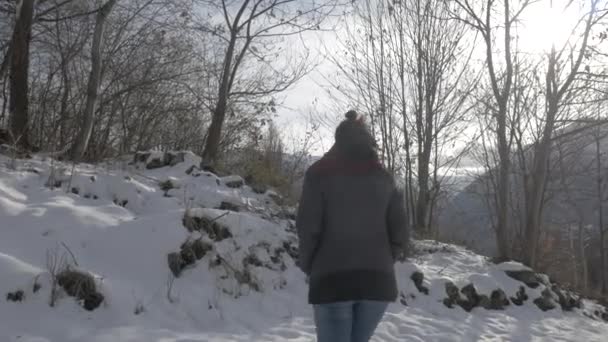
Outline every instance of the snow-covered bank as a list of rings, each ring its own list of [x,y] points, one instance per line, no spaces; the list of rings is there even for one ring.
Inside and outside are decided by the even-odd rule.
[[[154,154],[142,157],[148,162],[156,158],[168,166],[151,169],[118,163],[100,166],[76,165],[72,176],[72,165],[40,159],[18,161],[16,171],[7,167],[8,159],[0,155],[0,296],[22,290],[25,298],[19,302],[0,300],[0,341],[59,342],[84,341],[314,341],[314,330],[310,308],[306,303],[306,277],[293,265],[296,254],[291,210],[278,206],[273,192],[260,193],[243,184],[238,177],[221,178],[197,168],[200,158],[185,152],[175,161]],[[608,323],[585,316],[603,309],[584,301],[584,309],[565,312],[558,308],[544,313],[531,302],[541,295],[544,285],[526,291],[530,299],[521,306],[511,305],[500,311],[477,308],[468,313],[458,306],[450,310],[444,304],[446,282],[451,282],[460,288],[472,282],[480,294],[489,294],[498,287],[513,297],[523,283],[506,276],[504,269],[522,269],[518,264],[491,265],[485,258],[457,247],[417,241],[418,256],[397,266],[402,297],[393,305],[377,332],[376,341],[602,341],[608,333]],[[60,295],[55,306],[50,308],[51,284],[48,264],[54,259],[92,275],[105,300],[95,311],[86,311],[70,296]],[[188,260],[191,256],[184,252],[184,242],[201,241],[213,247],[185,262],[178,278],[174,279],[167,260],[170,252]],[[422,294],[410,278],[416,270],[425,275],[423,286],[429,289],[429,295]],[[34,292],[34,283],[42,287]]]

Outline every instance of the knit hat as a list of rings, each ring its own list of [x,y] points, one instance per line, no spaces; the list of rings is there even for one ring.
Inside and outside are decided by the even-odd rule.
[[[346,119],[339,124],[335,132],[335,144],[338,149],[349,157],[360,158],[368,158],[376,156],[376,143],[374,138],[364,121],[364,118],[355,111],[351,110],[345,114]]]

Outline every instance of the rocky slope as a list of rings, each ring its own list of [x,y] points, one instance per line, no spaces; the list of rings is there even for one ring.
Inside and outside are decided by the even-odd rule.
[[[40,157],[16,161],[0,156],[0,295],[0,341],[98,341],[313,341],[314,333],[310,307],[306,304],[306,278],[295,266],[297,240],[293,226],[294,210],[280,206],[280,197],[271,190],[250,188],[239,176],[220,177],[199,168],[200,158],[188,152],[164,153],[148,152],[103,165],[70,165]],[[417,240],[412,258],[397,265],[401,298],[390,307],[374,341],[529,341],[533,340],[602,341],[608,332],[605,308],[560,289],[545,277],[514,263],[494,265],[484,257],[455,246]]]

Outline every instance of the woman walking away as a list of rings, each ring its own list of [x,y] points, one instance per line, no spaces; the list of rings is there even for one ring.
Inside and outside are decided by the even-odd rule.
[[[375,140],[364,123],[355,111],[348,111],[345,120],[336,128],[334,145],[327,154],[307,170],[297,218],[297,227],[299,239],[299,266],[309,277],[309,303],[313,304],[318,342],[366,342],[370,340],[389,303],[396,300],[397,292],[394,264],[397,258],[404,252],[408,242],[408,231],[403,196],[397,189],[394,179],[382,166],[377,156]]]

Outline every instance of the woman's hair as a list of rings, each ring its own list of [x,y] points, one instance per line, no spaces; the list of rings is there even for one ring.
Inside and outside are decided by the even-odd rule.
[[[355,110],[350,110],[345,115],[346,119],[339,124],[335,132],[335,146],[339,153],[350,159],[378,159],[375,140],[361,116]]]

